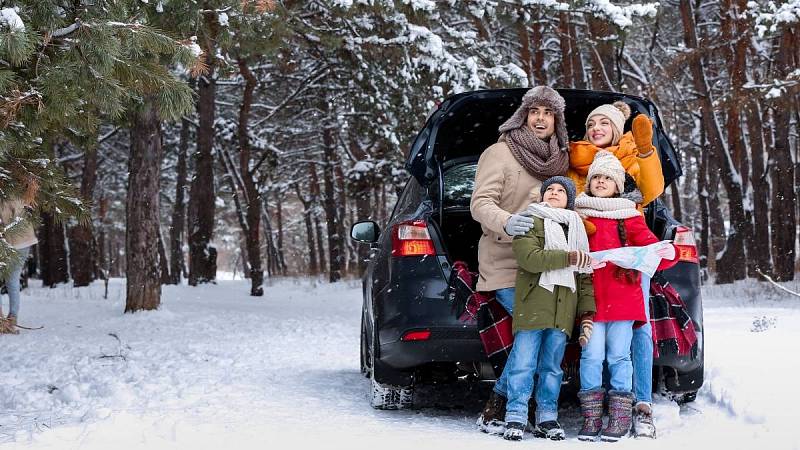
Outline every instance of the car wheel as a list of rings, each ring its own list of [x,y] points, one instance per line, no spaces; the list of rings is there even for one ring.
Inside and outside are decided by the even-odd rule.
[[[372,350],[372,346],[376,344],[368,345],[366,337],[366,326],[362,325],[362,373],[370,379],[370,383],[368,395],[371,406],[376,409],[385,410],[407,409],[413,407],[413,402],[414,392],[413,387],[403,387],[390,385],[381,383],[376,380],[376,371],[380,370],[380,364],[373,359],[374,352]]]
[[[366,324],[365,318],[362,313],[361,329],[360,348],[360,370],[363,376],[369,378],[371,370],[368,359],[368,346]]]
[[[688,392],[676,397],[675,401],[680,405],[688,403],[690,403],[696,400],[697,393],[696,391],[694,392]]]

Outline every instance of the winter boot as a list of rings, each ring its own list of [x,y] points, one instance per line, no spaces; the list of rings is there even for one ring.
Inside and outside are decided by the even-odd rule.
[[[582,441],[594,441],[601,431],[603,424],[602,420],[603,412],[603,402],[606,394],[603,389],[587,391],[579,391],[578,396],[581,408],[581,414],[584,420],[583,426],[578,434],[578,439]]]
[[[481,414],[478,419],[477,424],[480,430],[486,433],[493,434],[503,434],[505,426],[505,415],[507,399],[493,390]]]
[[[522,440],[526,424],[518,422],[509,422],[506,426],[505,431],[503,434],[503,438],[507,440],[516,441]]]
[[[601,440],[607,442],[616,442],[630,431],[633,396],[632,392],[619,391],[609,391],[609,419],[608,423],[601,433]]]
[[[15,324],[15,320],[13,324],[11,320],[0,316],[0,334],[18,334]]]
[[[545,438],[556,441],[565,440],[565,434],[564,430],[561,426],[558,421],[546,421],[536,425],[533,432],[534,437],[541,438]]]
[[[633,432],[635,437],[640,438],[647,438],[656,439],[656,429],[654,425],[651,405],[645,402],[639,402],[634,406],[633,417]]]

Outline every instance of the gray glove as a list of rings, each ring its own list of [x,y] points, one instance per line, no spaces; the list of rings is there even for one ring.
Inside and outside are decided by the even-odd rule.
[[[508,220],[504,228],[505,231],[508,235],[513,236],[523,235],[527,233],[533,226],[534,222],[532,218],[519,214],[513,214]]]

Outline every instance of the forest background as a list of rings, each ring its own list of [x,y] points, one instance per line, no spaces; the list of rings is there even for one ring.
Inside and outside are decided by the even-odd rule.
[[[127,311],[158,308],[162,284],[212,282],[220,270],[250,277],[252,295],[264,295],[264,276],[312,275],[332,281],[361,274],[368,249],[347,239],[350,224],[368,218],[383,225],[408,176],[403,167],[408,147],[431,110],[447,96],[469,90],[537,85],[625,92],[654,100],[685,173],[663,196],[677,218],[694,229],[705,279],[722,284],[764,273],[778,280],[792,280],[798,270],[797,245],[800,97],[800,1],[684,0],[638,3],[597,0],[446,1],[332,0],[295,1],[253,0],[1,0],[0,9],[0,197],[23,196],[36,204],[24,221],[4,225],[0,237],[11,234],[26,221],[36,222],[40,241],[30,263],[32,274],[50,286],[65,282],[83,287],[100,278],[127,277]],[[0,275],[17,254],[0,238]]]

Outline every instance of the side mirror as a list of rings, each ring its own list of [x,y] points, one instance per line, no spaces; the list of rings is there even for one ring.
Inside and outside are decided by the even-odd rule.
[[[376,243],[380,234],[380,229],[376,223],[372,221],[361,221],[352,225],[350,235],[353,240],[364,243]]]

